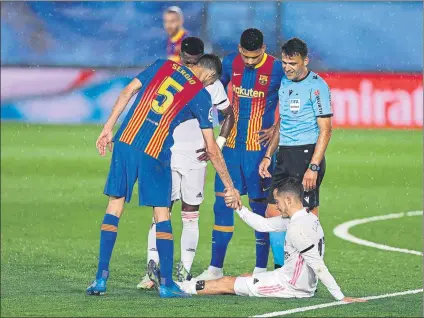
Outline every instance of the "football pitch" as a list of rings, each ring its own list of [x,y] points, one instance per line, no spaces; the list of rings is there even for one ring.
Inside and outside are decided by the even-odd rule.
[[[160,299],[155,291],[140,291],[135,288],[145,270],[147,235],[152,216],[151,209],[137,206],[137,195],[127,207],[119,225],[118,237],[112,257],[107,295],[100,297],[87,297],[84,291],[94,277],[97,264],[100,227],[105,210],[107,199],[102,193],[110,162],[110,153],[105,159],[99,156],[95,148],[95,142],[101,126],[88,125],[80,126],[32,125],[1,123],[1,316],[165,316],[172,317],[229,316],[244,317],[333,302],[333,298],[320,282],[315,298],[294,300],[247,298],[235,296],[195,296],[190,299]],[[325,262],[346,296],[361,297],[382,295],[422,288],[422,256],[383,250],[351,243],[335,236],[332,231],[337,225],[351,220],[395,213],[422,210],[422,131],[335,130],[327,154],[327,170],[321,190],[320,218],[325,232],[326,244]],[[360,224],[351,229],[350,233],[362,239],[394,247],[422,251],[422,216],[412,216]],[[422,293],[394,297],[372,300],[367,303],[350,304],[297,313],[291,316],[343,317],[348,316],[423,316]],[[254,266],[255,241],[253,231],[236,216],[235,232],[227,254],[224,270],[227,275],[235,275],[251,271]],[[206,199],[200,210],[200,240],[192,272],[196,275],[202,272],[209,264],[211,249],[210,245],[213,220],[213,169],[210,165],[207,178]],[[176,246],[174,259],[179,260],[179,239],[181,231],[180,205],[176,204],[172,218]],[[273,267],[271,254],[268,268]]]

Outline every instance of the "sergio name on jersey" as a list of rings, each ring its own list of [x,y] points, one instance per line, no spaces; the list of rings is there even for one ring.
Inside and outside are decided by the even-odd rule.
[[[212,120],[208,117],[212,107],[210,94],[206,91],[198,78],[186,67],[168,60],[158,60],[135,78],[140,80],[142,86],[134,102],[113,140],[123,142],[135,147],[152,157],[161,160],[170,160],[170,149],[173,143],[172,135],[175,127],[182,122],[191,119],[196,118],[201,129],[212,128]]]

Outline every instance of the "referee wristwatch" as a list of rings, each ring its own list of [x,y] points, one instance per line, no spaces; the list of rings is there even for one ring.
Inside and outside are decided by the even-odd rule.
[[[314,171],[318,172],[320,169],[320,167],[318,165],[314,164],[309,164],[308,167],[310,170],[316,172]]]

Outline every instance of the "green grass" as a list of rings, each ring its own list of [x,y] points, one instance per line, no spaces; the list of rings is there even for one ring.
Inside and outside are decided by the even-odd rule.
[[[99,231],[107,200],[102,192],[109,165],[110,155],[105,159],[97,155],[94,143],[100,128],[95,126],[59,126],[8,124],[2,122],[1,169],[1,316],[246,316],[329,302],[334,300],[322,284],[313,299],[293,300],[243,298],[235,296],[196,297],[186,300],[160,300],[155,292],[142,292],[135,289],[146,263],[146,236],[151,219],[151,209],[138,207],[136,199],[128,205],[120,223],[118,239],[111,263],[111,276],[106,297],[85,297],[85,289],[92,279],[97,265]],[[422,134],[418,131],[358,131],[336,130],[327,153],[327,172],[321,191],[321,219],[326,235],[326,263],[346,295],[360,297],[422,288],[422,258],[418,256],[379,250],[343,241],[333,235],[332,230],[340,223],[357,218],[422,209]],[[388,245],[422,251],[422,217],[411,217],[359,225],[352,229],[352,233],[361,238]],[[367,303],[328,308],[294,315],[297,316],[422,316],[422,294],[412,295],[371,301]],[[236,217],[236,230],[230,245],[225,264],[225,274],[235,275],[253,270],[254,262],[254,233]],[[209,167],[205,202],[201,208],[201,236],[193,270],[196,275],[206,268],[210,259],[211,228],[213,223],[213,169]],[[173,218],[175,237],[179,237],[181,226],[177,204]],[[179,240],[176,240],[176,259],[179,259]]]

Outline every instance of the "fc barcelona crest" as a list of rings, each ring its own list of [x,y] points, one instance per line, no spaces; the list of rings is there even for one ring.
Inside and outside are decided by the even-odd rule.
[[[268,82],[268,76],[266,75],[260,75],[259,79],[259,83],[262,85],[266,85]]]

